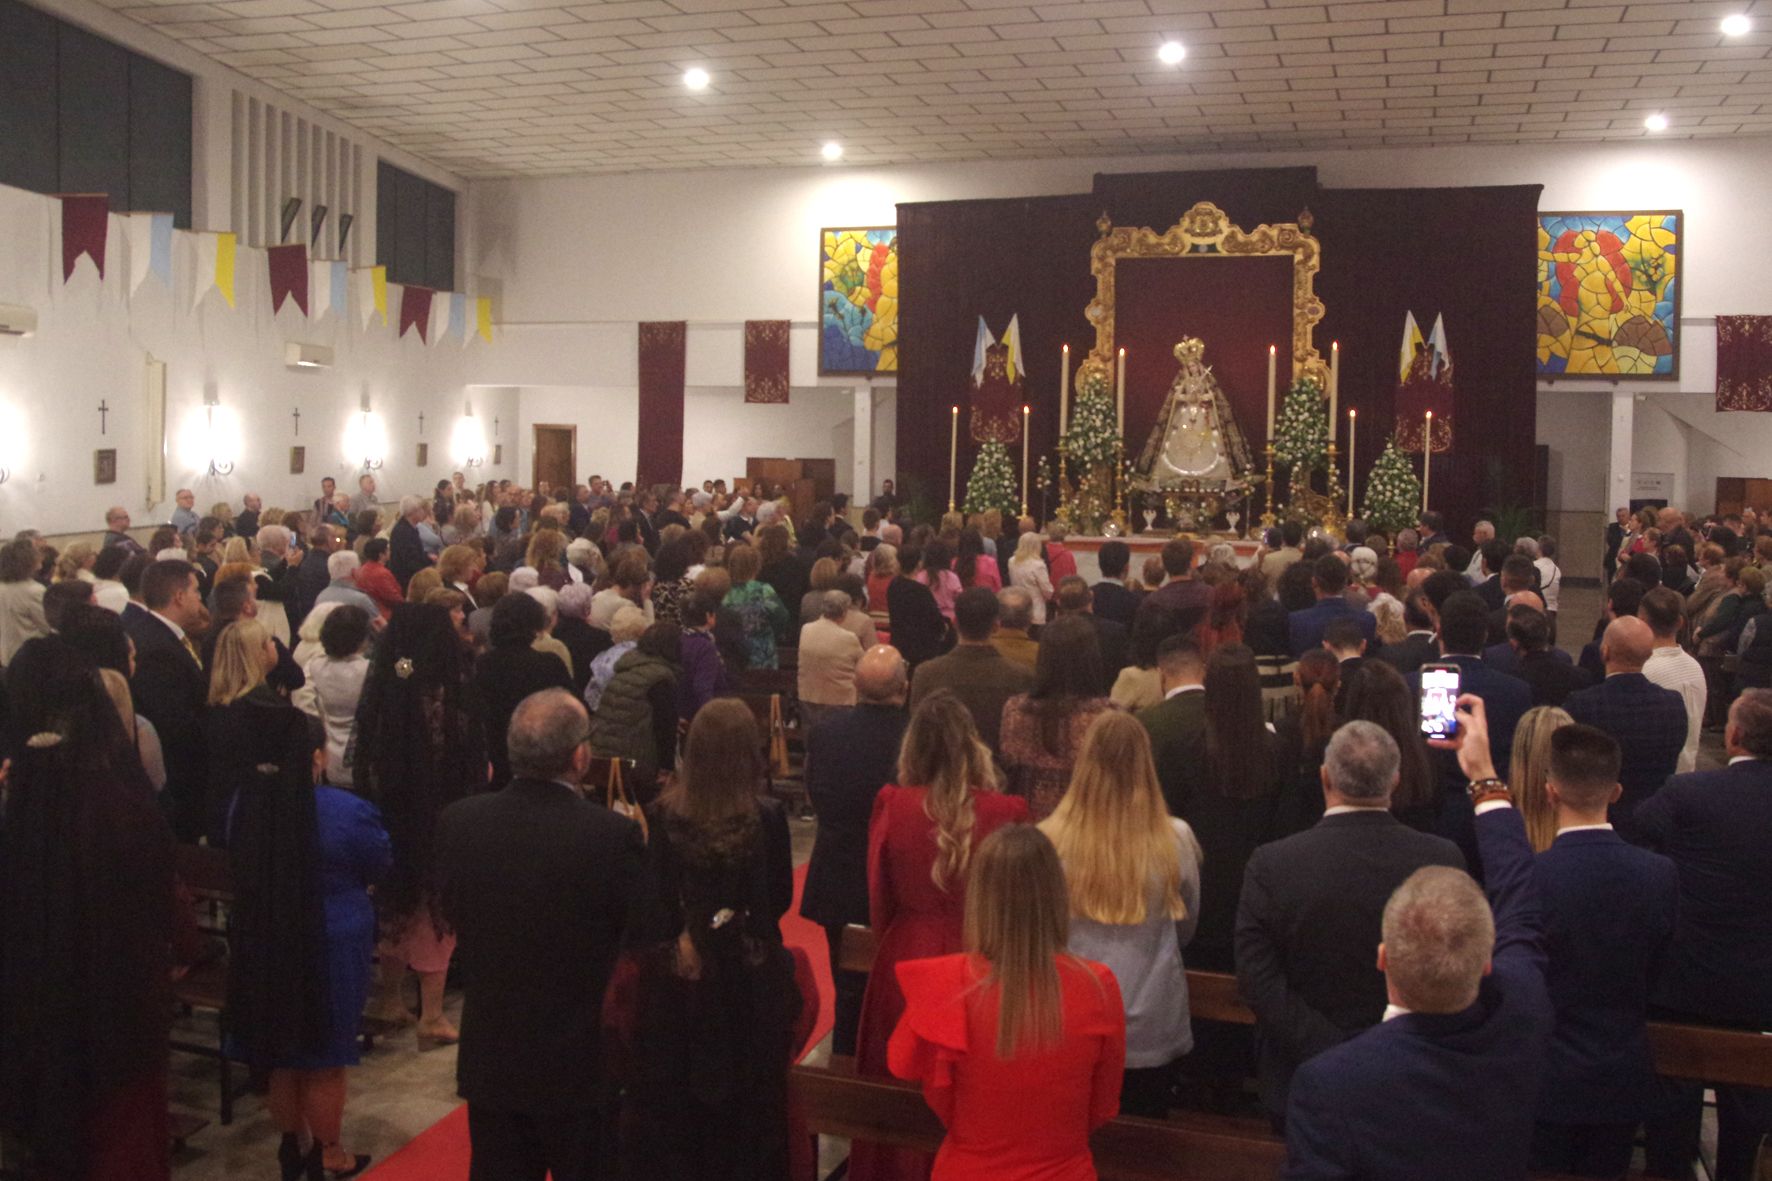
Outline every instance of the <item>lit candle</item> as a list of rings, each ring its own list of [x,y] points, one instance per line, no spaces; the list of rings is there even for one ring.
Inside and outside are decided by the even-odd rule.
[[[1428,511],[1429,501],[1429,483],[1431,467],[1431,442],[1433,411],[1426,410],[1424,424],[1424,455],[1422,509],[1424,513]]]
[[[1329,383],[1328,425],[1332,438],[1337,426],[1337,408],[1339,377],[1339,342],[1332,342],[1332,354]]]
[[[956,503],[958,415],[959,407],[955,404],[952,408],[952,420],[950,442],[950,484],[949,511],[953,511]]]
[[[1059,432],[1061,437],[1068,431],[1068,400],[1070,384],[1069,355],[1069,347],[1067,342],[1062,348],[1061,375],[1061,394]]]
[[[1024,404],[1023,451],[1023,471],[1021,504],[1022,508],[1022,514],[1026,515],[1029,495],[1029,433],[1031,406]]]
[[[1352,519],[1355,509],[1355,450],[1357,409],[1350,408],[1348,412],[1349,423],[1348,434],[1348,504],[1347,515]]]
[[[1122,347],[1118,353],[1117,384],[1117,427],[1122,439],[1125,431],[1124,412],[1126,363],[1126,349]]]
[[[1277,346],[1270,344],[1267,374],[1267,415],[1266,420],[1267,436],[1270,446],[1274,438],[1276,406],[1276,384]]]

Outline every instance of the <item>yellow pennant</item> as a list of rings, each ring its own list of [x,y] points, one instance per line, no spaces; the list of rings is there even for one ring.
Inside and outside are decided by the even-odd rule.
[[[476,301],[476,319],[478,335],[486,342],[491,343],[493,338],[492,301],[490,297],[478,297]]]
[[[375,313],[379,315],[384,327],[388,324],[388,300],[386,266],[371,267],[372,296]]]
[[[238,237],[235,233],[225,232],[217,235],[215,282],[231,308],[236,305],[235,279]]]

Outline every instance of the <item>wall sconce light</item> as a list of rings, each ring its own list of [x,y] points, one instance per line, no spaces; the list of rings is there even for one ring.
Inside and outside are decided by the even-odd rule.
[[[482,467],[486,461],[486,444],[484,434],[477,419],[473,413],[471,405],[466,405],[462,416],[458,421],[452,433],[451,449],[455,460],[462,467],[471,469]]]
[[[38,318],[34,309],[27,306],[0,304],[0,335],[26,337],[32,335],[37,328]]]
[[[370,409],[369,399],[366,393],[361,399],[359,414],[351,419],[347,425],[346,442],[346,455],[359,463],[364,474],[384,468],[388,445],[386,429],[379,416]]]
[[[218,398],[212,392],[205,399],[205,451],[207,455],[207,475],[212,478],[230,476],[235,466],[227,442],[217,424]]]

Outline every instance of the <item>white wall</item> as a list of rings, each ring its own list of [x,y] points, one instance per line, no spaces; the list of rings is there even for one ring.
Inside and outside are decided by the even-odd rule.
[[[236,308],[212,291],[193,313],[194,248],[191,236],[175,235],[173,286],[168,290],[152,277],[131,297],[121,218],[111,219],[104,281],[84,259],[67,285],[61,279],[59,205],[52,199],[0,186],[0,303],[30,305],[39,315],[38,331],[29,338],[0,338],[0,421],[17,420],[18,429],[0,428],[0,453],[13,474],[0,489],[0,533],[30,526],[52,533],[95,529],[113,503],[129,508],[138,524],[169,518],[173,491],[191,486],[201,507],[256,491],[268,506],[299,507],[316,496],[321,475],[332,474],[348,487],[361,459],[345,452],[345,431],[365,392],[385,425],[390,446],[380,480],[384,496],[428,488],[451,471],[450,435],[468,396],[464,376],[471,359],[487,360],[499,346],[447,344],[429,347],[376,321],[366,332],[355,315],[310,322],[291,306],[271,317],[264,254],[244,249],[238,254]],[[149,355],[168,364],[166,501],[152,506],[146,500],[147,438],[145,376]],[[234,423],[233,474],[211,478],[193,430],[203,419],[206,390],[219,398],[221,421]],[[336,365],[326,371],[291,370],[284,365],[284,344],[292,340],[333,347]],[[476,414],[516,421],[514,392],[475,392]],[[94,451],[100,447],[119,451],[115,485],[93,484]],[[421,411],[431,454],[427,469],[415,466]],[[289,447],[307,447],[305,474],[289,475]],[[110,406],[108,433],[100,434],[100,399]],[[505,475],[515,473],[513,449],[507,448]],[[299,438],[291,411],[301,409]]]
[[[501,358],[535,384],[564,383],[568,372],[587,371],[631,386],[636,319],[689,320],[691,385],[737,386],[743,370],[739,323],[746,318],[795,319],[792,347],[795,384],[849,385],[851,380],[816,378],[817,231],[827,225],[894,224],[897,202],[1086,192],[1094,172],[1314,164],[1328,188],[1542,183],[1544,209],[1682,208],[1688,217],[1683,251],[1685,363],[1678,383],[1622,383],[1659,400],[1679,391],[1706,395],[1714,386],[1714,330],[1709,321],[1715,314],[1772,312],[1772,286],[1763,282],[1772,250],[1741,228],[1757,224],[1762,195],[1772,188],[1772,141],[1748,139],[1697,143],[1675,141],[1084,159],[871,169],[837,167],[720,171],[473,183],[465,205],[473,246],[465,267],[479,282],[500,288],[508,339],[518,344]],[[1604,512],[1609,383],[1562,381],[1540,393],[1541,440],[1551,446],[1556,512]],[[1695,506],[1709,508],[1710,467],[1739,462],[1750,470],[1718,471],[1725,475],[1772,475],[1772,416],[1734,415],[1717,427],[1722,438],[1740,438],[1739,459],[1706,443],[1673,458]],[[706,435],[719,438],[768,408],[721,405]],[[891,473],[892,440],[877,428],[875,478]],[[890,397],[876,398],[876,425],[891,423]],[[690,450],[687,472],[711,461]],[[1453,340],[1454,355],[1484,342]]]

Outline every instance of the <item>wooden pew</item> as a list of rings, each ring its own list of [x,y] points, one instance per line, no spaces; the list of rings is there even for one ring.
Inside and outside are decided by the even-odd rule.
[[[1657,1073],[1665,1077],[1717,1084],[1772,1088],[1772,1035],[1710,1027],[1651,1021],[1648,1028]],[[1187,974],[1191,1015],[1196,1018],[1238,1024],[1252,1024],[1255,1016],[1240,997],[1234,975],[1189,970]],[[878,940],[870,928],[852,925],[845,929],[840,954],[842,968],[864,973],[871,970]]]
[[[1285,1156],[1283,1143],[1274,1138],[1230,1135],[1170,1122],[1121,1117],[1098,1129],[1091,1141],[1097,1172],[1104,1181],[1275,1181]],[[915,1086],[901,1082],[855,1076],[817,1068],[795,1067],[791,1076],[811,1132],[888,1144],[934,1153],[945,1132]]]

